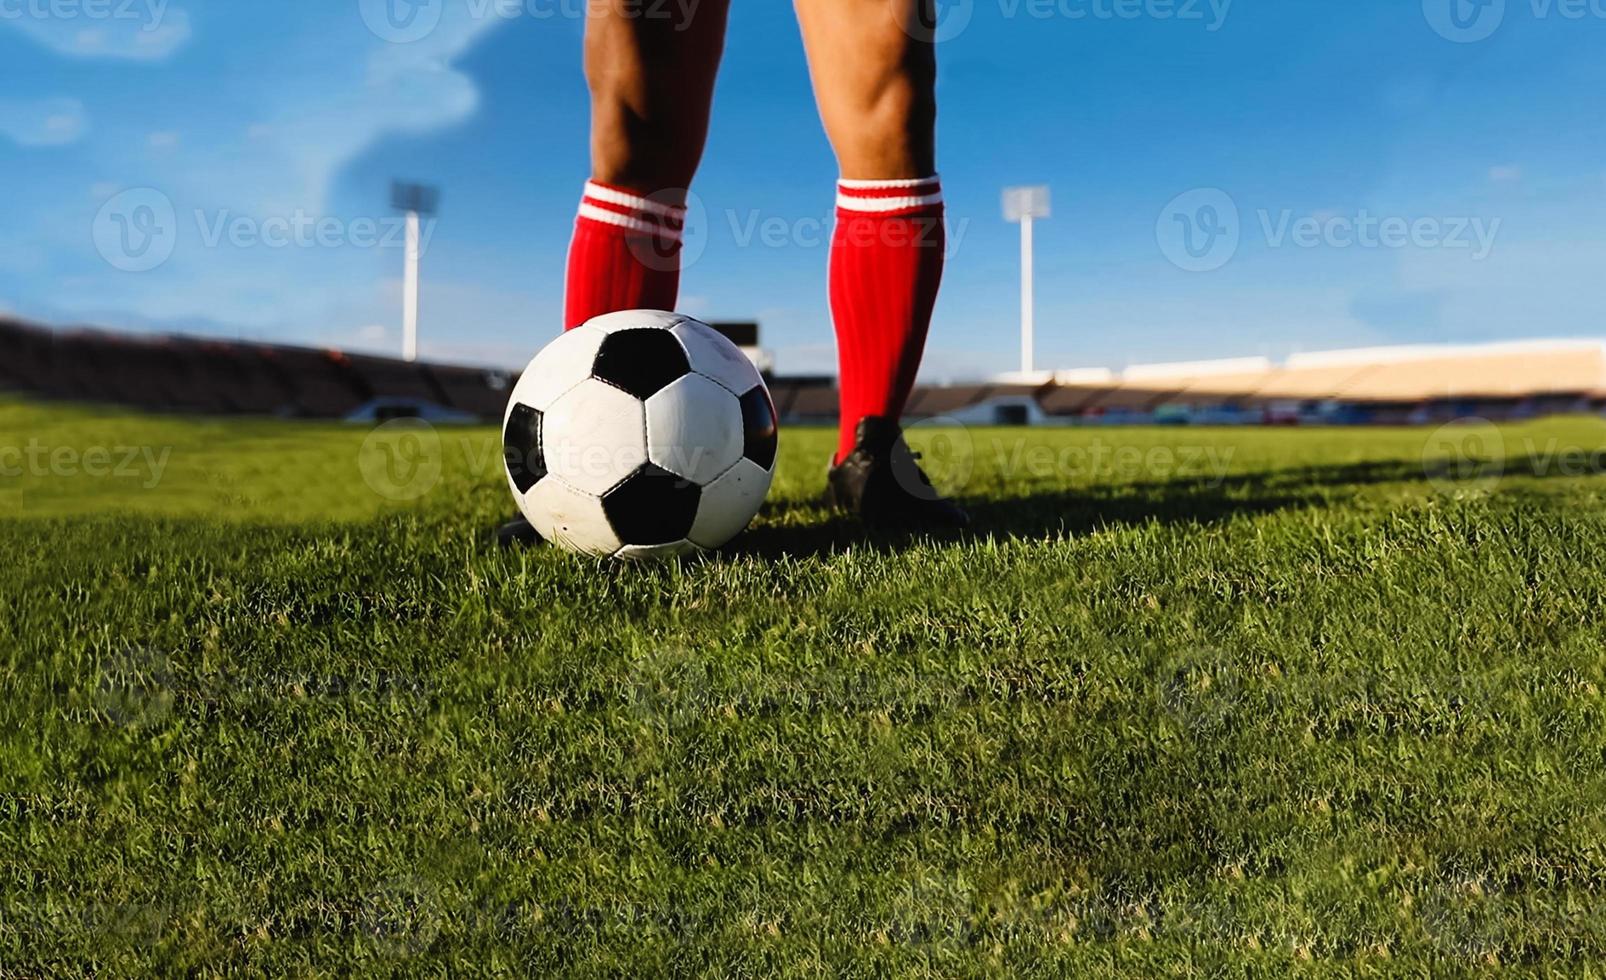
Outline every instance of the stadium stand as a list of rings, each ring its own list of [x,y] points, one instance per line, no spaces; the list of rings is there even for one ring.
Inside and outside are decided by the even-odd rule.
[[[791,402],[790,409],[782,415],[784,419],[794,422],[804,422],[835,423],[838,411],[838,393],[834,384],[829,386],[813,385],[800,388]]]
[[[792,417],[797,400],[806,390],[823,388],[829,390],[835,398],[835,378],[821,376],[787,377],[767,379],[778,415],[783,419]]]
[[[1147,419],[1162,405],[1176,397],[1181,389],[1170,385],[1158,387],[1136,383],[1117,386],[1101,394],[1082,410],[1082,416],[1109,422],[1137,421]]]
[[[931,387],[918,389],[912,394],[907,410],[910,415],[918,417],[950,416],[985,400],[993,390],[992,385],[959,385],[943,387]]]
[[[908,407],[911,418],[954,418],[966,424],[1432,424],[1455,418],[1521,419],[1560,413],[1598,413],[1606,408],[1606,343],[1584,340],[1359,349],[1294,355],[1281,365],[1259,358],[1134,366],[1118,375],[1102,369],[1059,372],[1051,376],[1008,376],[990,382],[916,388]],[[411,363],[370,355],[301,347],[174,336],[130,336],[85,329],[55,331],[0,317],[0,386],[42,397],[186,413],[368,420],[414,415],[435,420],[500,420],[514,376],[510,372],[463,366]],[[830,377],[770,377],[771,391],[782,419],[793,424],[834,423],[838,392]],[[753,324],[732,324],[729,331],[758,352]]]
[[[1062,417],[1079,417],[1092,405],[1101,398],[1113,392],[1115,387],[1109,384],[1090,384],[1056,383],[1038,399],[1046,415]]]
[[[513,380],[509,373],[483,369],[437,365],[426,367],[448,408],[480,418],[495,419],[500,418],[506,407]]]
[[[418,364],[365,355],[349,354],[344,356],[343,366],[349,371],[358,390],[370,399],[377,398],[413,399],[423,402],[444,403],[446,397],[424,367]]]
[[[273,374],[284,381],[292,392],[291,415],[314,418],[344,418],[368,402],[367,389],[358,385],[349,366],[349,359],[342,352],[283,347],[257,347],[256,351]]]
[[[183,343],[179,349],[190,370],[193,386],[190,396],[197,405],[212,406],[206,410],[229,414],[266,415],[294,415],[295,392],[283,377],[271,369],[262,355],[254,349],[213,341]]]
[[[16,388],[31,387],[39,384],[51,369],[51,351],[53,336],[48,330],[0,318],[0,384]]]

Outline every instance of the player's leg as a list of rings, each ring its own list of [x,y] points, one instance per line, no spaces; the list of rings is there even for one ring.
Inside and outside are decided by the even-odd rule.
[[[708,128],[713,89],[724,38],[729,0],[701,0],[683,15],[679,6],[642,4],[637,0],[590,0],[586,27],[585,70],[592,101],[591,178],[586,184],[568,256],[564,328],[570,329],[601,314],[635,308],[674,309],[679,286],[681,229],[686,191],[700,161]],[[497,539],[504,545],[536,543],[540,536],[520,517],[500,528]]]
[[[931,42],[932,0],[796,0],[821,115],[839,163],[838,210],[830,257],[830,298],[839,351],[841,410],[839,441],[831,483],[833,499],[875,521],[941,525],[963,525],[964,514],[932,491],[906,451],[898,425],[918,371],[941,278],[946,244],[941,188],[935,169],[935,52]]]
[[[588,5],[585,45],[585,69],[592,102],[592,174],[584,193],[568,261],[564,326],[569,329],[600,314],[634,308],[674,309],[680,277],[680,240],[686,192],[701,158],[708,129],[714,83],[723,47],[729,0],[703,0],[682,14],[680,6],[643,4],[636,0],[593,0]]]

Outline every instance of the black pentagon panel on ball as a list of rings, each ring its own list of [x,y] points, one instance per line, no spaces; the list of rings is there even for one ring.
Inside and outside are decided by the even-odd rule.
[[[645,400],[691,371],[688,358],[678,339],[667,330],[651,329],[627,329],[609,335],[603,342],[596,357],[592,373],[595,378]]]
[[[520,493],[526,493],[547,474],[547,469],[541,435],[543,416],[541,412],[521,403],[514,406],[508,418],[504,433],[504,456],[509,473]]]
[[[744,429],[744,456],[767,470],[773,469],[778,449],[778,424],[776,411],[768,391],[762,386],[756,386],[740,398]]]
[[[686,539],[696,519],[701,493],[697,485],[648,463],[603,497],[603,506],[611,526],[623,544],[642,546],[671,544]]]

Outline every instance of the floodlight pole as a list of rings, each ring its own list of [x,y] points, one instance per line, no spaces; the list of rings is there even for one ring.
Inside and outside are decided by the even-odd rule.
[[[1030,374],[1034,372],[1035,315],[1033,218],[1029,213],[1021,217],[1021,368],[1022,374]]]
[[[406,214],[406,236],[403,296],[403,359],[408,362],[416,362],[418,355],[419,270],[420,260],[420,217],[417,211],[409,210]]]
[[[421,216],[434,214],[438,203],[438,189],[424,185],[395,181],[392,186],[392,206],[405,213],[405,261],[403,285],[403,360],[414,363],[418,356],[418,331],[421,251]]]
[[[1036,219],[1049,217],[1051,212],[1049,188],[1045,186],[1007,187],[1004,192],[1004,211],[1006,220],[1018,223],[1021,228],[1021,373],[1030,376],[1035,370],[1034,223]]]

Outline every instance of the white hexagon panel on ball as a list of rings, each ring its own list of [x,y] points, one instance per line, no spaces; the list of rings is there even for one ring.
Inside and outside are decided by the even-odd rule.
[[[582,326],[566,332],[548,344],[528,366],[520,377],[510,396],[509,411],[519,404],[539,412],[545,413],[555,401],[589,376],[598,351],[606,336],[602,331]]]
[[[686,351],[691,370],[715,381],[738,397],[763,384],[759,371],[740,349],[712,327],[692,318],[683,318],[671,329]]]
[[[521,498],[521,511],[542,538],[566,549],[596,556],[614,555],[623,544],[611,525],[600,497],[580,491],[559,478],[550,475],[535,484],[531,490]]]
[[[732,468],[702,489],[697,515],[688,536],[695,545],[711,550],[721,547],[746,528],[761,507],[772,484],[773,472],[743,456]]]
[[[699,486],[708,484],[726,471],[742,457],[744,442],[742,410],[736,396],[724,387],[699,374],[688,374],[653,395],[646,403],[648,454],[652,463]]]
[[[594,377],[583,381],[555,401],[543,416],[541,440],[547,471],[579,490],[600,498],[639,469],[647,459],[643,403],[636,397]]]

